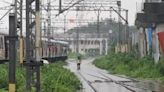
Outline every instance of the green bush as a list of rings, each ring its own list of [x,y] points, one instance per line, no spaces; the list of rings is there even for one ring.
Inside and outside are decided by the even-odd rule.
[[[136,78],[159,78],[164,76],[164,59],[161,59],[160,63],[159,64],[155,64],[153,61],[153,60],[154,59],[149,56],[147,56],[141,59],[137,59],[139,58],[133,54],[129,53],[131,54],[123,53],[116,53],[118,54],[114,53],[116,54],[111,54],[97,59],[93,62],[97,67],[108,70],[110,73],[114,73],[121,74]]]
[[[42,82],[43,86],[42,84],[43,89],[42,92],[76,92],[77,88],[79,88],[80,84],[80,82],[74,74],[68,70],[63,68],[61,65],[62,64],[53,64],[49,65],[45,65],[42,69]]]
[[[64,63],[52,63],[54,64],[44,65],[41,69],[41,92],[76,92],[76,91],[80,86],[81,84],[79,80],[73,73],[68,70],[64,68],[63,67]],[[26,88],[25,87],[26,83],[25,80],[26,80],[25,75],[25,68],[17,66],[16,77],[16,84],[17,92],[24,92]],[[0,92],[9,92],[7,91],[8,89],[8,65],[0,65]]]
[[[8,72],[6,70],[8,69],[7,65],[0,65],[0,89],[5,90],[9,89],[8,88]],[[5,91],[4,90],[4,92],[5,92]]]

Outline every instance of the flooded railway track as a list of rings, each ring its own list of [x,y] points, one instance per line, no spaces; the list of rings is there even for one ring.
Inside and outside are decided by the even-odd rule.
[[[94,92],[98,92],[94,87],[93,85],[92,87],[92,82],[88,81],[79,71],[79,75],[84,79]]]
[[[79,74],[87,83],[91,88],[93,91],[94,92],[99,92],[97,88],[94,86],[92,85],[95,83],[114,83],[121,86],[122,87],[126,89],[131,92],[141,92],[137,90],[142,90],[144,92],[158,92],[156,91],[144,88],[141,88],[133,85],[127,84],[125,83],[135,83],[140,81],[133,79],[125,77],[115,76],[117,75],[111,75],[114,76],[126,79],[127,80],[122,80],[118,81],[111,78],[106,74],[104,74],[100,72],[98,72],[101,76],[90,74],[86,74],[88,75],[99,79],[92,81],[86,80],[88,79],[79,72]]]

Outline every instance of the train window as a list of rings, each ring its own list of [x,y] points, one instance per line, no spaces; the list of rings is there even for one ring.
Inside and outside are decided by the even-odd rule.
[[[91,41],[91,45],[93,45],[93,41]]]
[[[94,42],[95,46],[97,43],[96,39]]]
[[[89,46],[90,42],[88,39],[88,44]]]

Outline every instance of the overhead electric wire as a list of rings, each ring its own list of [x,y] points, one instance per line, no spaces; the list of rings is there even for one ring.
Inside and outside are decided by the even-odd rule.
[[[54,0],[50,1],[50,3],[52,3],[56,1],[57,0]],[[47,3],[43,4],[41,5],[43,6],[49,4]]]
[[[12,3],[4,0],[0,2],[4,3],[9,4],[11,5]]]
[[[77,4],[78,4],[83,1],[85,0],[80,0],[74,3],[70,6],[68,8],[64,9],[59,13],[56,15],[56,17],[60,15],[62,13],[68,10]]]
[[[68,4],[68,5],[73,4],[71,3],[75,0],[71,0]]]
[[[13,8],[10,8],[0,19],[0,21],[10,12]]]

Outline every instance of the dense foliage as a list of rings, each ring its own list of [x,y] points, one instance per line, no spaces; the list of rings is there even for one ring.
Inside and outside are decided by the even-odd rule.
[[[162,60],[157,64],[154,63],[152,58],[148,56],[141,59],[137,58],[136,56],[132,54],[119,53],[117,54],[112,54],[99,58],[94,61],[94,63],[97,67],[108,70],[110,73],[114,73],[121,74],[136,78],[162,78],[164,75],[164,61]]]
[[[63,67],[63,63],[53,63],[55,64],[45,65],[43,66],[41,70],[41,92],[76,92],[76,91],[79,87],[80,86],[80,82],[74,74],[68,70],[64,68]],[[8,65],[0,65],[0,92],[8,92],[8,74],[7,69],[8,71]],[[16,72],[17,80],[17,92],[24,92],[25,90],[25,72],[24,68],[18,67],[17,68],[17,74]]]

